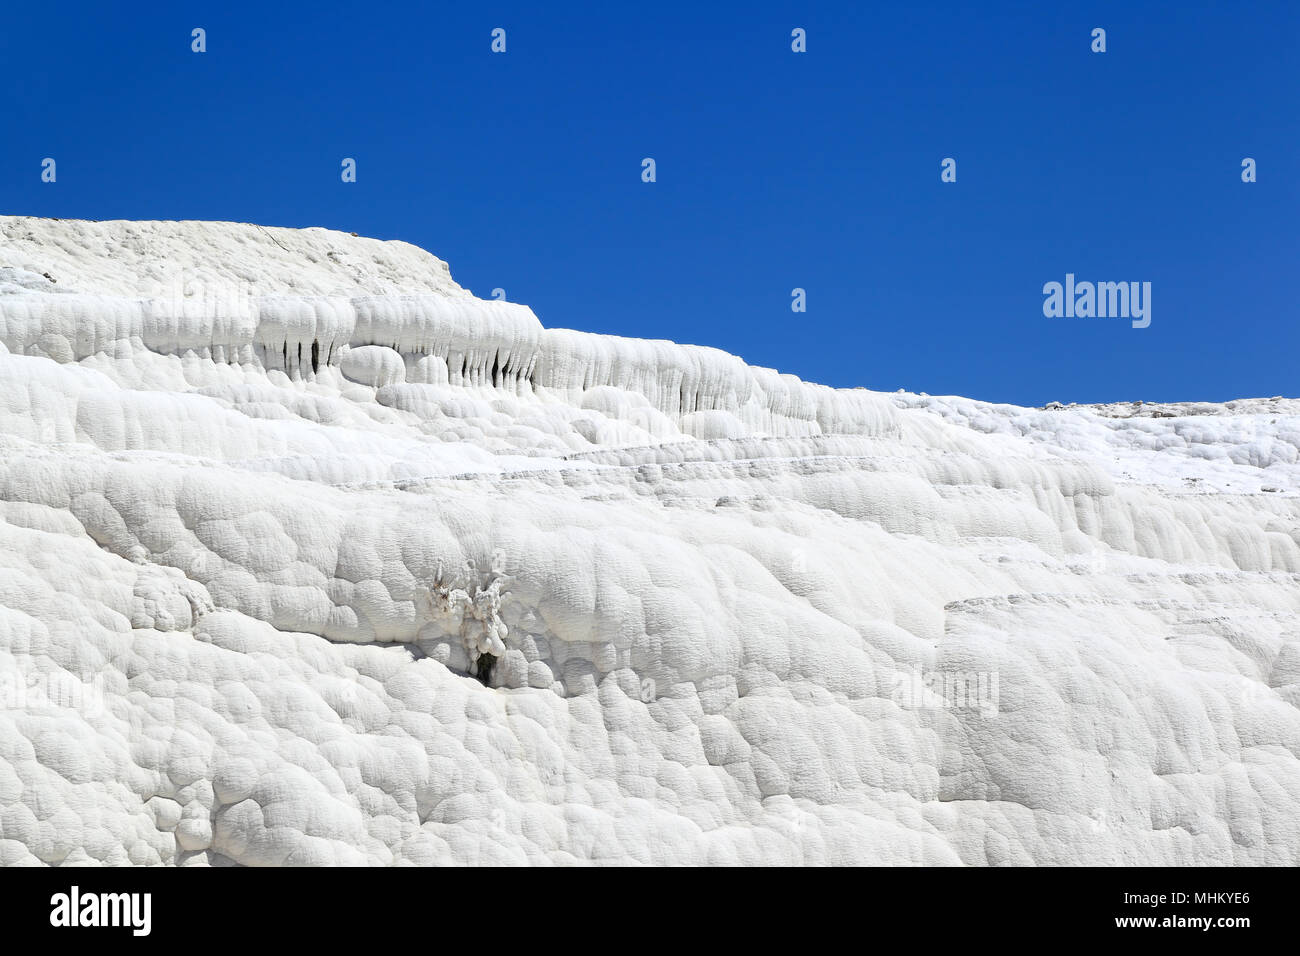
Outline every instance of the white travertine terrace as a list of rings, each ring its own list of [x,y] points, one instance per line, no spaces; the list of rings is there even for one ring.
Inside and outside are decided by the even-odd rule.
[[[446,264],[414,246],[325,231],[192,222],[88,222],[0,216],[0,863],[890,863],[1297,864],[1300,843],[1300,402],[1289,400],[1031,409],[956,398],[824,388],[703,348],[544,328],[527,306],[478,299],[454,283]]]

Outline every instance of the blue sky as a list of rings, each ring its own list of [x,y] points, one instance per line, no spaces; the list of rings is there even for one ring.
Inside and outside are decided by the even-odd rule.
[[[69,218],[213,219],[332,228],[415,242],[450,262],[455,279],[484,297],[500,286],[549,325],[710,345],[814,381],[1018,402],[1202,399],[1300,393],[1296,293],[1300,251],[1300,87],[1296,74],[1300,3],[1018,3],[412,4],[203,3],[10,5],[0,43],[0,212]],[[1070,272],[1082,280],[1152,282],[1152,323],[1043,317],[1043,285]],[[58,160],[58,182],[40,182],[42,158]],[[341,158],[357,159],[357,183],[340,181]],[[942,158],[957,159],[957,183],[940,182]],[[207,53],[191,53],[191,28],[207,30]],[[1258,161],[1258,183],[1241,182],[1242,158]],[[792,288],[806,289],[807,313],[790,312]],[[807,30],[807,53],[790,51],[792,28]],[[1107,29],[1107,52],[1090,51],[1092,28]],[[506,53],[490,52],[492,28],[506,29]],[[657,183],[641,182],[642,158],[656,159]]]

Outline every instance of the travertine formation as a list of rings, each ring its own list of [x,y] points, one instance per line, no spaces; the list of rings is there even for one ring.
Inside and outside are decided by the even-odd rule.
[[[454,283],[445,264],[415,247],[332,232],[217,223],[78,222],[0,216],[0,863],[898,863],[1297,864],[1300,843],[1300,401],[1030,408],[811,385],[712,349],[545,329],[526,306],[477,299]]]

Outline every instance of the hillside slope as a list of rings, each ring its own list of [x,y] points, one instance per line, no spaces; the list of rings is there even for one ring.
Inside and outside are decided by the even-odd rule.
[[[545,329],[527,306],[477,299],[453,281],[446,264],[416,247],[333,232],[219,223],[80,222],[0,216],[0,863],[555,863],[1298,864],[1300,843],[1300,401],[1027,409],[958,398],[823,388],[706,348]]]

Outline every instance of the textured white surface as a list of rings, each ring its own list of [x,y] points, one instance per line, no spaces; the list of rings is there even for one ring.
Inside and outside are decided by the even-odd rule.
[[[1015,408],[962,399],[824,389],[708,349],[544,329],[526,306],[478,300],[454,283],[445,264],[415,247],[332,232],[213,223],[92,223],[0,217],[0,863],[850,862],[871,863],[1299,863],[1300,841],[1300,402],[1270,398],[1217,405]],[[486,687],[472,676],[480,653],[497,658]]]

